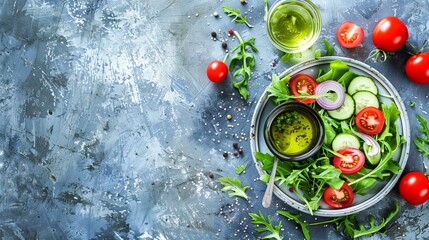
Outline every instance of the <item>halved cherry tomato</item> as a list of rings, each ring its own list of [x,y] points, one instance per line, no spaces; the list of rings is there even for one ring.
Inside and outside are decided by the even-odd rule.
[[[208,78],[213,82],[220,82],[224,80],[227,77],[228,73],[228,69],[227,65],[224,62],[217,60],[210,62],[209,64],[206,71]]]
[[[289,87],[292,94],[296,96],[302,95],[302,92],[306,93],[310,95],[314,95],[315,93],[317,84],[315,80],[310,76],[306,74],[296,74],[289,82]],[[316,101],[315,99],[307,98],[298,98],[295,100],[308,104],[310,104]]]
[[[406,42],[408,38],[408,30],[405,24],[399,19],[393,16],[389,16],[384,18],[378,22],[373,31],[372,36],[373,41],[374,45],[378,48],[389,52],[393,52],[398,50],[402,48]]]
[[[324,192],[323,197],[324,200],[330,207],[335,208],[343,208],[351,206],[353,202],[354,198],[354,194],[351,187],[349,186],[347,182],[344,182],[344,183],[341,188],[337,190],[329,186]]]
[[[383,129],[385,121],[385,119],[384,115],[382,111],[375,107],[370,106],[364,108],[356,114],[355,120],[357,128],[362,132],[369,135],[375,135],[380,133]]]
[[[399,183],[399,190],[400,194],[409,204],[416,205],[422,204],[429,200],[429,179],[423,173],[419,172],[410,172],[403,176]]]
[[[418,84],[429,84],[429,52],[424,52],[411,56],[413,57],[410,57],[406,64],[406,73],[409,79],[415,83]]]
[[[341,46],[342,46],[346,48],[353,48],[357,46],[363,41],[364,37],[364,30],[360,27],[354,23],[350,21],[346,21],[338,28],[337,33],[337,39]]]
[[[341,170],[343,174],[352,174],[358,172],[363,166],[365,162],[365,156],[363,152],[356,148],[346,148],[338,150],[338,153],[344,157],[336,156],[338,155],[334,156],[333,161],[333,165],[337,168]]]

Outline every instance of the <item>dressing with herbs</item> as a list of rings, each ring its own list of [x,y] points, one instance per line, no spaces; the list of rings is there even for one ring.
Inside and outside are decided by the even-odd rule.
[[[270,130],[272,139],[276,149],[280,152],[287,155],[296,155],[309,150],[312,145],[314,137],[315,128],[314,124],[306,114],[301,112],[295,111],[287,111],[281,114],[280,114],[274,119],[274,123]]]

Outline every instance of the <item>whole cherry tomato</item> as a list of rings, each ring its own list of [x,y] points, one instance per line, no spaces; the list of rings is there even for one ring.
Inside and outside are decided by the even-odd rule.
[[[422,204],[429,200],[429,180],[423,173],[419,172],[410,172],[403,176],[399,183],[399,190],[400,194],[409,204],[416,205]]]
[[[215,82],[220,82],[224,80],[227,77],[228,73],[228,69],[227,65],[224,62],[217,60],[210,62],[209,64],[206,71],[208,77],[210,81]]]
[[[415,83],[420,84],[428,84],[429,82],[429,52],[424,52],[411,56],[413,57],[409,58],[406,64],[406,73],[409,79]]]
[[[378,22],[373,31],[372,37],[374,45],[378,48],[389,52],[393,52],[398,50],[403,47],[406,42],[408,38],[408,30],[405,24],[401,20],[393,16],[389,16],[384,18],[379,22]]]

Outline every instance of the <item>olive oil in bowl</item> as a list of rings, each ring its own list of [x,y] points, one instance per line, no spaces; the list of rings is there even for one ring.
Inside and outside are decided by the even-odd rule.
[[[286,52],[291,53],[304,51],[313,45],[319,36],[321,31],[321,19],[320,14],[316,6],[310,0],[279,0],[270,8],[269,15],[267,22],[267,26],[268,34],[272,43],[280,50]]]
[[[290,101],[279,105],[270,112],[265,123],[264,137],[268,147],[275,156],[281,160],[301,161],[308,158],[315,154],[322,146],[324,138],[324,128],[323,123],[319,115],[314,109],[303,103],[294,101]]]

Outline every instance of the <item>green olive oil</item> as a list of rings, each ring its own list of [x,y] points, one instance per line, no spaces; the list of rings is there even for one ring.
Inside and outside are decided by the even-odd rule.
[[[294,111],[283,113],[276,117],[274,121],[275,124],[272,125],[270,130],[274,145],[277,150],[282,153],[286,155],[297,155],[307,151],[313,146],[315,134],[315,124],[307,115],[300,112]]]
[[[269,20],[269,26],[273,41],[279,45],[288,49],[295,49],[306,45],[316,35],[316,23],[314,17],[307,6],[299,2],[294,2],[286,2],[276,7],[273,11]]]

